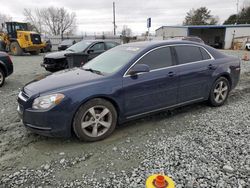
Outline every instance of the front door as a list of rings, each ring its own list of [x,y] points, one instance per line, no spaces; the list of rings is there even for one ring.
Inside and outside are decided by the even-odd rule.
[[[175,105],[177,102],[178,78],[178,73],[176,67],[171,67],[174,65],[172,57],[170,47],[164,47],[162,48],[156,49],[150,52],[139,60],[136,64],[147,64],[150,68],[150,72],[146,73],[139,74],[135,76],[125,75],[123,79],[124,105],[125,116],[130,117],[153,111],[170,106]]]

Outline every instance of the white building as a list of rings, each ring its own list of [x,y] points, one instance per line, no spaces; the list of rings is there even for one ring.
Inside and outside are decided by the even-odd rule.
[[[232,43],[234,38],[245,37],[250,37],[250,24],[243,24],[241,25],[207,25],[185,26],[163,26],[157,29],[156,32],[156,36],[165,39],[173,37],[192,36],[197,36],[201,38],[206,44],[219,48],[228,49],[232,47]]]

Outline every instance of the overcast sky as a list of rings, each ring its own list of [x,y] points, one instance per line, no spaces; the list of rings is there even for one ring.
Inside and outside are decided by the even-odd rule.
[[[0,12],[11,16],[14,21],[24,21],[23,10],[24,8],[28,8],[32,9],[48,7],[48,6],[63,7],[70,11],[74,11],[77,16],[77,33],[93,33],[95,32],[100,33],[103,31],[113,31],[112,18],[112,2],[115,1],[116,5],[116,12],[117,30],[121,32],[123,24],[132,29],[133,33],[138,34],[146,31],[146,19],[151,16],[152,20],[152,26],[151,31],[154,32],[155,30],[163,25],[181,25],[184,19],[186,14],[190,9],[205,6],[211,11],[212,15],[218,16],[221,24],[231,14],[236,13],[236,0],[6,0],[0,7]],[[240,0],[239,7],[242,7],[244,0]]]

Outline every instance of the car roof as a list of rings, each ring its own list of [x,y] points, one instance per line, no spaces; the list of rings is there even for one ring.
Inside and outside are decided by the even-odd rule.
[[[82,40],[79,42],[89,42],[93,43],[96,42],[112,42],[119,43],[117,41],[111,40],[98,40],[92,39],[94,40]]]
[[[124,46],[133,47],[150,48],[161,46],[167,45],[184,44],[191,44],[195,45],[204,46],[200,43],[191,41],[183,40],[163,40],[161,41],[150,41],[136,42],[132,43],[124,44]]]

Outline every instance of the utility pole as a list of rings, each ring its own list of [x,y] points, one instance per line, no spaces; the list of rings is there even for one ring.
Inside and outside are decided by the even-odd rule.
[[[236,0],[237,11],[236,20],[236,24],[238,24],[239,12],[239,0]]]
[[[116,35],[116,28],[115,15],[115,2],[113,2],[113,19],[114,31],[114,35]]]

